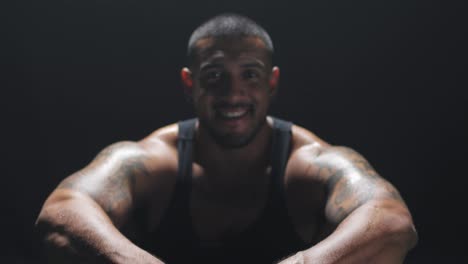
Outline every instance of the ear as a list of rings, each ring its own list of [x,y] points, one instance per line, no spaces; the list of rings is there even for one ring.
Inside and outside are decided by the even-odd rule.
[[[276,66],[275,65],[272,69],[272,70],[269,82],[270,88],[270,92],[272,95],[275,94],[278,86],[280,74],[280,71],[278,67]]]
[[[193,84],[192,75],[191,71],[186,67],[184,67],[181,71],[181,79],[183,84],[185,88],[192,88]]]
[[[181,71],[181,80],[184,87],[184,93],[187,95],[185,96],[191,97],[193,84],[192,74],[190,70],[186,67],[184,67]]]

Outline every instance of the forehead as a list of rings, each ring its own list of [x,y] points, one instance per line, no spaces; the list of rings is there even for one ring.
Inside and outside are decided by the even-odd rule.
[[[247,37],[209,37],[198,40],[195,44],[196,53],[195,58],[195,64],[199,65],[208,61],[219,60],[246,60],[250,59],[259,60],[265,64],[269,64],[271,56],[267,50],[264,42],[258,37],[249,36]]]

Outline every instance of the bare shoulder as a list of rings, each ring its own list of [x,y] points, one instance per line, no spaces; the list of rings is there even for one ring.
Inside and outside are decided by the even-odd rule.
[[[320,181],[325,182],[329,181],[334,174],[333,172],[339,171],[345,169],[354,168],[364,175],[371,177],[377,177],[378,175],[365,158],[356,151],[348,147],[332,145],[323,140],[313,133],[299,126],[293,126],[293,145],[289,163],[291,170],[295,174],[310,178]]]
[[[291,154],[285,172],[285,182],[286,202],[293,224],[301,238],[308,243],[313,243],[317,237],[320,219],[326,200],[326,190],[322,182],[312,175],[313,171],[313,162],[324,151],[330,147],[330,145],[313,133],[302,127],[295,125],[292,128]]]
[[[288,170],[291,177],[303,178],[304,181],[312,181],[321,184],[329,190],[331,190],[335,187],[345,184],[348,186],[360,186],[360,190],[364,192],[376,187],[384,187],[385,191],[391,191],[395,197],[400,197],[395,189],[382,177],[378,173],[372,166],[367,159],[355,150],[345,146],[338,146],[329,144],[319,139],[317,142],[314,134],[311,141],[293,148],[288,166]]]
[[[310,150],[314,149],[318,151],[324,148],[330,147],[330,145],[326,141],[322,139],[312,132],[302,127],[297,125],[293,125],[292,128],[292,151],[294,152],[302,148],[302,152],[305,148]]]
[[[139,142],[141,145],[149,150],[158,150],[153,146],[161,146],[161,143],[170,149],[176,150],[178,130],[178,126],[174,123],[160,128],[156,130],[146,137]]]
[[[288,184],[292,186],[297,186],[297,193],[304,199],[316,200],[316,204],[325,204],[326,218],[334,225],[340,223],[345,217],[361,205],[371,201],[378,201],[390,203],[406,210],[406,206],[398,191],[389,181],[382,177],[362,155],[352,148],[341,146],[336,146],[326,143],[311,133],[298,129],[300,135],[295,137],[301,139],[296,141],[304,144],[297,144],[293,147],[287,169]],[[311,193],[320,195],[314,198]]]
[[[396,188],[387,180],[382,177],[362,155],[355,150],[348,147],[317,143],[313,141],[296,147],[292,152],[288,166],[289,173],[289,177],[296,179],[301,179],[302,182],[316,184],[313,186],[321,186],[322,194],[322,198],[326,198],[328,202],[326,207],[327,215],[334,223],[338,223],[348,214],[361,205],[372,200],[381,200],[392,201],[404,206],[404,202]]]
[[[312,162],[325,151],[332,147],[331,145],[326,142],[310,131],[300,126],[294,125],[292,128],[292,140],[291,153],[286,172],[287,177],[297,177],[302,178],[306,176],[311,174],[311,170]]]
[[[87,176],[94,179],[94,185],[98,184],[97,179],[104,179],[108,177],[116,177],[116,171],[121,172],[123,176],[132,177],[132,182],[135,180],[133,177],[140,177],[143,183],[160,174],[167,174],[175,167],[177,155],[175,145],[177,135],[177,131],[173,124],[159,129],[140,141],[123,141],[112,144],[103,149],[92,161],[92,162],[81,170],[72,175],[58,187],[70,187],[77,188],[80,184],[69,179],[76,178],[86,178]]]
[[[85,194],[94,200],[111,218],[117,224],[125,222],[132,210],[149,199],[153,198],[155,192],[163,199],[170,194],[175,181],[175,174],[177,170],[177,154],[174,146],[177,135],[176,127],[169,126],[159,129],[141,141],[124,141],[115,143],[105,148],[86,166],[63,180],[56,190],[68,190]]]

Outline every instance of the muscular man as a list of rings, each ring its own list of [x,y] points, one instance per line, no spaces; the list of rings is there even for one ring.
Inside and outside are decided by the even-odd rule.
[[[163,127],[138,142],[120,142],[107,147],[86,167],[63,180],[47,199],[37,220],[37,226],[45,243],[50,262],[71,263],[269,263],[280,261],[285,263],[402,263],[407,252],[415,245],[417,237],[410,213],[395,187],[377,173],[361,155],[349,148],[330,145],[306,129],[267,115],[267,110],[277,89],[280,72],[272,63],[273,46],[268,33],[253,21],[239,15],[220,15],[201,25],[191,36],[188,47],[189,66],[180,71],[185,93],[194,106],[197,118]]]

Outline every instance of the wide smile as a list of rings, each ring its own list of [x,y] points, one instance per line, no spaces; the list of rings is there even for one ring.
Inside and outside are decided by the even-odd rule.
[[[253,108],[251,105],[240,105],[236,106],[223,106],[215,107],[215,109],[216,117],[220,119],[227,120],[225,121],[232,120],[241,119],[245,117],[251,113]]]
[[[241,108],[218,108],[216,111],[217,118],[218,117],[224,119],[229,119],[227,120],[233,119],[237,119],[241,118],[245,116],[250,112],[251,108],[249,107],[243,107]]]

